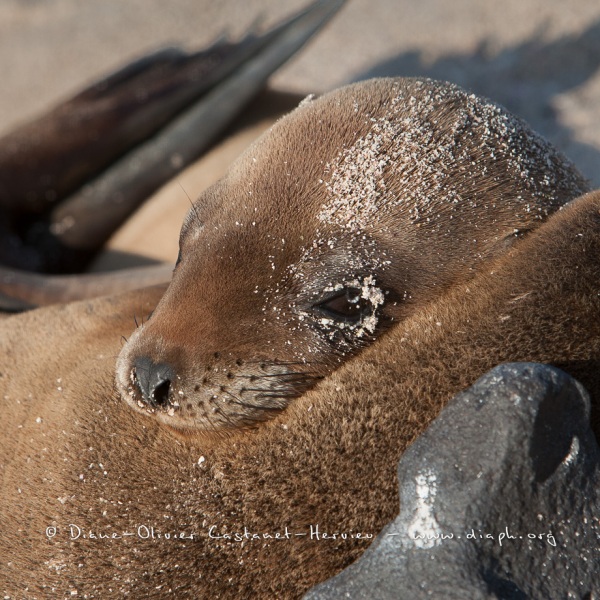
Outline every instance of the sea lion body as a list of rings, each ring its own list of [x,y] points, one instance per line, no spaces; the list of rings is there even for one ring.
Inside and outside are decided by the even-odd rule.
[[[549,214],[588,188],[573,166],[526,126],[493,103],[477,98],[450,84],[416,79],[382,79],[359,83],[305,103],[281,121],[246,151],[221,181],[205,192],[190,210],[181,232],[179,261],[170,288],[148,322],[131,337],[118,362],[118,388],[130,405],[181,431],[207,431],[251,425],[271,417],[396,322],[403,320],[454,284],[472,277],[482,262],[502,253],[520,236],[539,225]]]
[[[555,212],[585,186],[575,169],[521,124],[490,103],[479,101],[451,86],[413,80],[369,82],[306,104],[273,128],[190,212],[182,237],[182,256],[167,294],[161,288],[33,311],[0,321],[2,428],[0,506],[0,590],[8,596],[166,597],[296,597],[352,562],[397,511],[396,463],[403,451],[453,395],[502,360],[556,362],[579,377],[597,399],[600,346],[598,280],[600,197],[594,193]],[[129,396],[133,366],[142,367],[148,360],[148,400]],[[160,365],[173,370],[165,403],[160,405],[157,377],[165,374]],[[394,98],[406,99],[389,136],[385,133]],[[114,386],[114,365],[123,336],[130,336],[119,360],[119,393]],[[131,336],[133,318],[155,311],[149,322]],[[235,403],[242,378],[250,392]],[[401,141],[408,154],[393,150]]]
[[[2,381],[3,420],[0,554],[3,558],[0,588],[6,595],[40,597],[76,592],[81,596],[109,597],[127,593],[159,599],[168,593],[183,597],[298,597],[309,587],[345,567],[370,543],[355,534],[374,534],[397,513],[397,488],[394,474],[398,457],[452,395],[474,382],[485,371],[504,360],[532,360],[557,364],[583,381],[597,406],[599,395],[600,328],[597,283],[600,272],[600,195],[596,192],[570,204],[478,274],[404,320],[293,403],[284,412],[251,431],[232,430],[222,439],[191,435],[182,439],[154,418],[133,411],[113,393],[112,370],[120,336],[130,330],[130,314],[150,311],[164,290],[157,290],[39,310],[3,320],[0,338],[5,358]],[[328,539],[322,533],[348,535]],[[39,337],[21,335],[36,330]]]

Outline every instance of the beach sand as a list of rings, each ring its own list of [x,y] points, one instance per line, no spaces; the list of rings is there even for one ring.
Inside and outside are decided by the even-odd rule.
[[[571,158],[596,187],[600,185],[600,4],[595,0],[507,0],[501,3],[486,3],[475,0],[421,0],[417,2],[390,0],[349,0],[342,10],[303,50],[270,79],[271,87],[309,94],[326,91],[352,81],[383,75],[426,76],[452,81],[499,102],[521,116]],[[0,0],[0,72],[3,76],[0,97],[0,134],[41,112],[123,63],[160,46],[178,44],[192,48],[206,46],[227,30],[233,37],[240,36],[259,16],[268,27],[307,4],[307,0],[250,0],[246,1],[226,0],[104,0],[95,3],[76,0]],[[185,190],[195,197],[202,190],[192,186]],[[181,210],[189,208],[184,197]]]

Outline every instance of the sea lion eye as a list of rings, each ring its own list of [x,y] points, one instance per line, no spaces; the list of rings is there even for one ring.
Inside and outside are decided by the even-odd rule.
[[[339,293],[316,305],[316,308],[325,313],[329,317],[334,319],[354,322],[358,322],[365,313],[372,309],[371,305],[366,299],[361,296],[361,290],[357,288],[349,288],[342,289]]]

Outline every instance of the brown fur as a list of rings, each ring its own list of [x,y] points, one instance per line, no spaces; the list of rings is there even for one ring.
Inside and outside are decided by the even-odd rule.
[[[268,419],[396,322],[403,320],[452,285],[471,278],[483,261],[503,253],[520,235],[538,226],[548,214],[586,189],[575,169],[521,122],[491,103],[482,101],[449,84],[406,79],[380,79],[352,85],[300,106],[246,151],[221,181],[204,193],[188,214],[181,236],[181,260],[168,291],[147,324],[134,334],[119,358],[117,382],[122,394],[134,409],[153,414],[160,421],[180,429],[236,428]],[[324,314],[321,306],[340,287],[362,296],[364,314],[359,322],[349,324]],[[155,365],[167,365],[170,376],[160,398],[140,393],[142,375],[152,370]]]
[[[147,315],[163,295],[163,289],[45,309],[5,319],[0,325],[3,362],[0,379],[2,409],[0,519],[1,592],[18,597],[59,597],[73,592],[93,599],[129,595],[136,597],[298,597],[310,586],[339,571],[362,552],[369,540],[312,540],[308,537],[237,542],[207,537],[211,525],[220,534],[249,530],[254,533],[307,533],[312,525],[322,531],[375,534],[397,512],[396,463],[403,450],[426,426],[450,397],[500,361],[535,360],[559,364],[580,378],[597,400],[600,341],[598,281],[600,195],[594,193],[570,205],[507,251],[513,227],[534,228],[541,220],[517,209],[514,198],[504,207],[492,172],[488,201],[463,188],[466,220],[448,236],[440,228],[445,221],[388,212],[389,204],[381,206],[385,219],[401,223],[393,233],[376,227],[377,247],[421,266],[421,278],[411,279],[412,303],[397,309],[395,326],[276,416],[250,430],[226,428],[176,430],[145,412],[133,411],[113,389],[113,370],[121,335],[130,335],[134,315]],[[228,328],[212,333],[232,348],[246,335],[248,351],[256,350],[261,333],[253,328],[254,305],[236,290],[249,270],[233,269],[225,251],[211,267],[196,250],[197,263],[185,257],[177,273],[203,277],[201,289],[219,291],[219,282],[227,282],[226,312],[211,315],[218,325],[226,316]],[[211,207],[224,193],[241,192],[240,177],[251,183],[253,152],[279,177],[262,179],[265,206],[297,180],[281,171],[281,162],[267,160],[274,146],[262,141],[200,205],[206,229],[221,224],[230,233],[241,207],[224,203],[211,218]],[[487,164],[512,181],[510,189],[550,212],[576,189],[578,178],[553,182],[561,196],[536,195],[534,181],[521,189],[508,161]],[[70,523],[99,535],[137,531],[138,526],[153,527],[156,533],[195,533],[195,540],[69,538]],[[281,222],[277,233],[287,237],[304,227],[323,199],[304,188],[298,213],[286,214],[296,225]],[[157,331],[161,310],[177,316],[178,300],[187,300],[180,276],[145,331]],[[276,128],[274,134],[297,144],[292,125],[316,104],[306,106]],[[195,344],[194,330],[205,306],[197,310],[187,302],[186,337]],[[475,248],[453,245],[469,227],[481,231]],[[232,236],[231,245],[255,243],[253,258],[259,263],[262,241]],[[424,240],[413,255],[405,234]],[[281,140],[275,149],[303,160],[298,148],[281,148]],[[458,170],[456,180],[467,186],[477,179]],[[331,239],[335,223],[323,222],[324,240]],[[312,129],[330,127],[313,116]],[[204,246],[229,240],[207,236]],[[317,270],[327,263],[325,254],[316,256]],[[315,154],[298,171],[320,162]],[[47,539],[46,528],[57,527],[57,536]],[[273,212],[272,204],[261,217],[268,223]],[[338,158],[333,142],[326,160]],[[254,285],[266,275],[252,271]],[[352,130],[352,111],[343,121]],[[443,256],[444,271],[438,262],[432,256]],[[248,312],[249,325],[238,317]],[[504,213],[512,220],[493,220]]]
[[[572,203],[474,278],[408,318],[273,419],[251,432],[231,433],[224,437],[199,433],[182,438],[151,417],[132,411],[112,393],[112,364],[119,347],[118,335],[130,329],[128,314],[149,311],[163,290],[41,310],[10,318],[0,324],[4,359],[2,385],[3,410],[1,520],[2,592],[19,597],[57,597],[74,590],[90,598],[114,597],[128,592],[137,597],[294,597],[344,567],[364,549],[366,541],[314,540],[298,537],[291,540],[234,542],[208,539],[207,528],[215,524],[218,531],[284,532],[304,532],[317,523],[320,531],[376,533],[397,511],[395,465],[402,452],[452,396],[497,363],[507,360],[531,360],[559,364],[580,378],[598,402],[600,332],[598,283],[600,274],[600,193],[594,193]],[[68,541],[69,523],[100,533],[135,531],[138,525],[154,526],[156,531],[198,533],[196,541],[124,539]],[[52,524],[60,530],[49,542],[43,531]],[[37,331],[38,336],[23,336],[22,331]],[[80,352],[92,342],[93,352]]]

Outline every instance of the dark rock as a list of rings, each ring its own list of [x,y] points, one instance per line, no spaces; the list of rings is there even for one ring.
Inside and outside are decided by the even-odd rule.
[[[339,575],[312,589],[304,598],[308,600],[343,598],[396,599],[436,598],[455,599],[595,598],[600,592],[600,452],[589,422],[589,398],[582,386],[564,372],[551,367],[529,363],[499,365],[453,399],[423,435],[406,451],[399,464],[400,513],[395,521],[386,526],[363,556]]]

